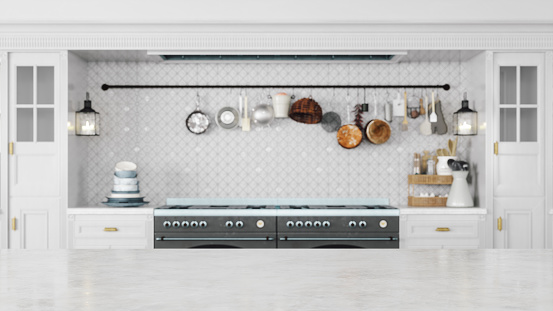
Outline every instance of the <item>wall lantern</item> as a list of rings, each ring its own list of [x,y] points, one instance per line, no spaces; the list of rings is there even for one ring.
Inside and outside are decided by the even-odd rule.
[[[84,102],[84,108],[81,110],[76,112],[75,117],[75,127],[76,135],[81,136],[99,136],[99,113],[91,108],[91,101],[89,98],[89,94],[87,91],[86,95],[86,99]]]
[[[453,123],[454,127],[453,132],[454,135],[464,136],[468,136],[477,135],[478,129],[478,113],[468,107],[469,103],[467,99],[467,94],[465,91],[464,95],[464,99],[462,101],[462,107],[457,111],[453,114]]]

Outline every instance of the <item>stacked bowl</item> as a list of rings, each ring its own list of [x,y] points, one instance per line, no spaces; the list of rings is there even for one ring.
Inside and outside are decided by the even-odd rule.
[[[137,164],[130,162],[125,161],[115,164],[114,185],[111,192],[111,195],[107,197],[108,201],[101,203],[113,207],[138,207],[146,204],[149,202],[144,201],[144,197],[140,195],[139,187],[139,183],[137,179]]]

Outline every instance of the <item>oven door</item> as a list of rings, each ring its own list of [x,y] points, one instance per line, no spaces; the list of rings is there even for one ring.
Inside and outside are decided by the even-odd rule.
[[[399,248],[399,237],[326,237],[304,236],[283,236],[278,238],[278,248]]]
[[[213,235],[194,235],[172,234],[155,234],[154,241],[154,248],[235,248],[276,248],[276,239],[271,236],[247,235],[225,237]]]

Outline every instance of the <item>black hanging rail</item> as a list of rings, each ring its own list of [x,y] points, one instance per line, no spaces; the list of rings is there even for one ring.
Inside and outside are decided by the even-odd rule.
[[[358,89],[381,88],[385,89],[390,88],[394,88],[398,89],[405,88],[432,88],[437,89],[439,88],[447,91],[451,88],[449,84],[439,85],[112,85],[104,84],[100,87],[105,91],[109,89],[139,89],[154,88],[158,89],[173,88],[202,89],[213,88],[249,89],[253,88],[288,89],[292,88],[305,89],[320,89],[324,88],[347,89]]]

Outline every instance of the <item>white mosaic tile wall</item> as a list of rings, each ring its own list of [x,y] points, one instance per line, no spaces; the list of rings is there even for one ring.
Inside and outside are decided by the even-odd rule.
[[[166,197],[198,197],[203,198],[246,197],[250,198],[287,197],[388,197],[393,205],[407,205],[407,175],[411,172],[413,153],[447,147],[447,140],[454,137],[451,133],[452,113],[460,107],[461,94],[465,89],[464,65],[454,62],[379,64],[173,64],[138,62],[89,62],[88,67],[88,86],[94,109],[101,113],[101,137],[82,137],[89,140],[86,200],[90,206],[96,206],[110,193],[115,162],[126,160],[138,163],[140,188],[151,206],[163,205]],[[301,124],[289,119],[276,119],[269,129],[252,126],[252,132],[243,132],[239,129],[225,130],[217,127],[213,118],[218,110],[225,106],[238,107],[238,90],[216,89],[199,91],[203,99],[201,109],[212,118],[212,124],[205,134],[197,135],[190,133],[185,126],[186,117],[195,109],[195,89],[116,89],[103,91],[99,88],[103,83],[112,84],[416,84],[451,84],[452,90],[439,92],[449,130],[447,135],[422,136],[418,130],[423,118],[409,119],[409,131],[400,132],[402,118],[395,118],[391,124],[393,133],[391,139],[383,145],[373,145],[365,140],[357,149],[347,150],[338,145],[335,133],[326,133],[320,125]],[[257,90],[249,89],[250,104],[255,104],[267,95],[283,91],[294,94],[299,98],[311,95],[321,105],[323,112],[336,111],[346,123],[346,90],[319,89]],[[384,103],[398,91],[377,90],[378,117],[384,119]],[[466,159],[471,138],[460,138],[458,153],[461,159]],[[420,190],[446,194],[450,188],[439,186]],[[352,104],[363,101],[362,94],[358,100],[356,91],[351,90]],[[420,95],[420,90],[408,90],[409,95]],[[372,119],[372,111],[365,114],[365,121]]]

